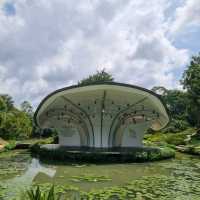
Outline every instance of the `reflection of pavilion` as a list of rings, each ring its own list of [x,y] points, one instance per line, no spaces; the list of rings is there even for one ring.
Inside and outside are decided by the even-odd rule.
[[[158,95],[146,89],[136,86],[118,83],[109,82],[99,84],[83,86],[73,86],[61,89],[54,92],[47,96],[40,104],[35,114],[35,122],[42,128],[47,128],[56,129],[59,134],[59,144],[62,146],[87,147],[107,148],[112,147],[130,147],[141,146],[144,133],[146,129],[150,127],[156,130],[163,128],[168,123],[169,119],[166,109]]]
[[[7,194],[7,199],[9,200],[11,196],[16,196],[20,191],[24,191],[26,187],[27,187],[31,186],[36,176],[40,173],[44,174],[49,177],[52,178],[54,177],[56,173],[56,169],[53,169],[49,167],[47,167],[41,164],[38,159],[33,158],[28,166],[28,167],[24,174],[23,174],[12,179],[8,179],[8,181],[4,183],[7,185],[8,190],[6,190]]]

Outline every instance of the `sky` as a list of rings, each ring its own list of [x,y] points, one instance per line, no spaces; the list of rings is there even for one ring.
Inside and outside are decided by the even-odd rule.
[[[190,60],[192,55],[197,55],[200,50],[200,0],[110,0],[4,0],[0,0],[0,94],[9,93],[18,105],[25,100],[30,101],[35,108],[45,96],[56,89],[74,84],[91,74],[103,69],[112,74],[117,82],[123,82],[141,86],[150,89],[154,86],[163,86],[170,89],[175,88],[181,89],[180,79]]]

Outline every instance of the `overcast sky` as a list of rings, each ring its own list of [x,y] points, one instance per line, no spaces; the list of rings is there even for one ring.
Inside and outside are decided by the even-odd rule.
[[[134,84],[151,89],[154,86],[160,85],[170,88],[181,88],[179,81],[184,70],[192,55],[197,54],[200,50],[200,0],[97,0],[0,0],[0,93],[7,93],[12,95],[17,104],[25,100],[31,101],[34,106],[37,106],[40,101],[50,92],[61,87],[77,83],[77,81],[99,70],[104,68],[114,76],[116,81]]]

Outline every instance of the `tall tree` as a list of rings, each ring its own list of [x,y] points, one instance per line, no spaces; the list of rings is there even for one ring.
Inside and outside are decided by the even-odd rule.
[[[154,86],[151,90],[157,94],[158,94],[162,96],[163,96],[167,95],[168,91],[165,87],[161,86]]]
[[[2,97],[0,95],[0,112],[4,112],[7,111],[7,107],[6,103]]]
[[[3,98],[4,102],[6,103],[7,107],[8,110],[12,110],[14,107],[14,103],[13,99],[10,95],[6,94],[1,94],[0,97]]]
[[[24,112],[18,111],[14,110],[16,111],[6,113],[3,119],[2,118],[2,123],[0,127],[0,137],[2,137],[4,139],[14,139],[27,138],[31,136],[32,130],[32,123],[30,119]],[[0,120],[1,122],[1,118]]]
[[[11,96],[7,95],[0,95],[0,137],[4,138],[5,139],[10,139],[27,138],[31,136],[32,130],[32,118],[27,114],[29,113],[23,112],[21,111],[16,108],[15,109],[14,103]],[[24,107],[25,108],[27,108],[27,112],[31,112],[31,110],[27,102]]]
[[[173,90],[169,90],[162,86],[155,86],[157,87],[153,87],[152,90],[153,91],[158,94],[160,95],[164,102],[167,106],[169,110],[172,117],[172,118],[186,120],[187,112],[188,96],[187,92],[174,89]]]
[[[178,90],[169,90],[161,86],[157,86],[151,89],[153,91],[160,95],[164,102],[166,104],[171,116],[171,120],[169,124],[163,131],[164,132],[178,132],[184,130],[189,126],[188,121],[187,107],[188,103],[188,96],[187,92]]]
[[[86,85],[98,83],[107,82],[112,82],[114,79],[111,74],[107,73],[104,68],[103,70],[99,71],[93,75],[88,76],[90,77],[85,78],[78,82],[78,85]]]
[[[193,124],[199,128],[200,128],[200,52],[197,56],[193,56],[188,66],[183,75],[181,82],[188,93],[189,104],[188,105],[188,111],[190,120]]]
[[[33,117],[33,108],[29,102],[27,101],[23,101],[20,106],[22,111],[25,112],[28,116]]]

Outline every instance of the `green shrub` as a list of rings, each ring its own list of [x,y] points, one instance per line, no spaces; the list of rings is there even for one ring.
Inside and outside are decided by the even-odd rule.
[[[174,145],[184,145],[188,143],[187,139],[188,139],[190,135],[191,135],[196,131],[192,128],[189,128],[184,131],[177,133],[165,133],[159,132],[152,134],[146,134],[144,138],[145,145],[146,144],[152,144],[152,143],[160,146],[165,145],[172,145],[172,148],[174,148]]]
[[[173,135],[175,134],[168,134],[165,140],[168,144],[179,145],[185,145],[186,143],[185,139],[187,138],[186,135],[185,135],[181,133],[177,134]]]
[[[26,114],[26,113],[16,110],[11,111],[3,113],[4,114],[0,115],[0,137],[2,137],[4,139],[24,139],[30,137],[32,130],[32,123],[30,119]]]
[[[4,147],[6,151],[7,150],[11,150],[15,149],[16,145],[16,142],[15,141],[11,141]]]
[[[172,119],[168,126],[161,131],[164,133],[177,133],[185,130],[190,127],[188,122],[187,122],[184,120]]]
[[[54,191],[54,186],[51,187],[49,191],[45,192],[42,192],[39,186],[38,185],[36,189],[32,188],[26,191],[22,198],[20,199],[23,200],[59,200],[60,198],[58,195],[57,197]]]

